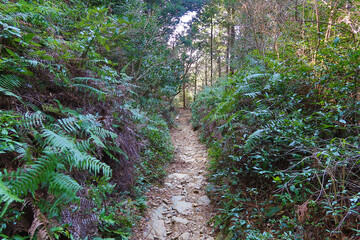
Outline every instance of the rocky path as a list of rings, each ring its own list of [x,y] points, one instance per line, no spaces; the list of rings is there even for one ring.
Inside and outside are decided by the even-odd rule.
[[[213,240],[213,232],[208,222],[214,215],[210,201],[205,192],[206,184],[206,176],[207,154],[205,146],[199,143],[197,134],[193,131],[189,122],[191,115],[190,110],[181,110],[177,120],[178,126],[172,132],[172,141],[176,151],[175,162],[171,164],[168,170],[169,174],[164,181],[164,185],[153,187],[147,192],[149,210],[145,219],[133,238],[133,240],[153,240],[157,239],[162,240]]]

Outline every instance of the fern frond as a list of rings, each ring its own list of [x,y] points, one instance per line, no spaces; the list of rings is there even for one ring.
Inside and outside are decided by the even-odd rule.
[[[14,97],[20,100],[21,98],[17,95],[8,90],[4,88],[0,87],[0,93],[1,93],[6,96]]]
[[[101,170],[103,172],[104,176],[109,177],[112,175],[112,169],[106,164],[97,159],[90,155],[83,153],[76,149],[74,149],[71,153],[66,156],[68,162],[72,162],[74,166],[78,167],[78,168],[86,170],[95,174],[99,174]]]
[[[47,129],[43,129],[42,132],[42,136],[45,137],[45,142],[49,147],[54,148],[60,151],[61,152],[71,151],[75,149],[77,149],[76,146],[76,144],[67,138],[68,137],[56,133],[51,130]]]
[[[97,120],[96,116],[95,116],[91,114],[86,114],[88,115],[80,115],[79,118],[80,119],[84,121],[88,121],[93,123],[97,123],[99,127],[100,125]]]
[[[261,92],[260,92],[256,91],[258,92],[254,92],[246,93],[243,95],[248,96],[252,98],[256,98],[257,96],[261,94]]]
[[[94,116],[90,114],[87,115],[80,115],[79,118],[80,119],[79,124],[80,128],[84,130],[82,131],[88,134],[89,134],[91,139],[95,142],[95,144],[104,148],[106,148],[106,147],[103,142],[106,138],[110,138],[114,140],[118,137],[117,134],[111,131],[102,128],[102,124],[100,124]]]
[[[251,134],[246,141],[244,147],[245,151],[249,152],[250,151],[260,142],[262,136],[268,132],[268,129],[259,129]]]
[[[101,128],[97,127],[92,129],[88,132],[90,132],[95,135],[99,137],[99,138],[106,139],[107,137],[111,137],[109,138],[114,139],[118,137],[116,133],[110,131],[103,128]]]
[[[77,87],[84,90],[85,91],[89,91],[93,94],[97,95],[99,100],[101,100],[105,99],[105,98],[107,94],[107,93],[96,88],[88,85],[82,84],[73,84],[73,86]]]
[[[75,197],[77,192],[82,188],[75,180],[68,175],[67,175],[60,173],[56,173],[54,174],[53,174],[50,180],[49,186],[49,190],[53,193],[57,195],[61,195],[65,192],[67,192]]]
[[[254,79],[263,79],[269,76],[269,74],[252,74],[247,76],[243,79],[246,81]]]
[[[69,118],[58,119],[58,126],[63,129],[67,132],[69,133],[73,133],[77,132],[80,128],[80,127],[77,123],[78,121],[79,120],[73,117],[69,117]]]
[[[259,90],[260,90],[258,86],[255,86],[255,84],[251,84],[242,82],[239,84],[237,84],[235,94],[238,95],[243,95],[255,92],[259,92]]]
[[[12,16],[8,14],[5,15],[1,14],[0,15],[0,20],[1,18],[0,25],[4,25],[4,23],[14,26],[17,26],[18,24],[13,16]]]
[[[262,116],[271,116],[272,112],[268,109],[256,109],[253,111],[243,111],[250,115],[255,117]]]
[[[4,203],[4,204],[3,208],[0,214],[0,218],[4,215],[7,210],[9,206],[13,201],[21,202],[24,201],[20,199],[17,195],[13,194],[9,188],[3,183],[1,179],[0,180],[0,203]]]
[[[285,119],[283,118],[277,118],[279,119],[272,120],[267,123],[266,126],[269,129],[274,130],[280,127],[286,126],[288,124],[285,124]]]
[[[114,152],[122,154],[126,159],[130,158],[128,156],[120,147],[116,146],[109,146],[103,150],[107,153],[109,157],[116,161],[119,161],[119,159],[112,154],[109,150],[110,150]]]
[[[0,92],[1,94],[9,96],[14,97],[20,100],[21,98],[13,92],[15,90],[23,85],[23,79],[15,75],[2,75],[4,76],[0,76]]]
[[[87,77],[74,77],[76,78],[72,78],[71,80],[75,80],[77,82],[85,82],[87,84],[89,80],[91,81],[102,82],[102,79]]]
[[[73,165],[77,167],[97,174],[101,171],[107,176],[111,176],[111,168],[106,164],[86,153],[81,151],[76,143],[68,139],[68,138],[48,129],[43,129],[42,134],[45,138],[45,142],[49,147],[54,148],[63,153],[70,167]],[[91,139],[99,146],[106,148],[105,144],[102,141],[98,136],[91,131],[88,132],[91,134]],[[104,137],[109,136],[113,137],[115,135],[109,134],[112,132],[105,130],[96,131],[99,135]],[[92,118],[92,116],[89,116],[88,119]],[[86,125],[90,128],[91,125]]]
[[[52,175],[54,173],[58,163],[59,163],[59,157],[52,151],[48,150],[32,164],[29,165],[25,168],[20,168],[15,172],[11,174],[12,181],[10,184],[12,188],[17,195],[24,195],[28,192],[34,193],[38,188],[40,184],[48,182],[48,180]]]
[[[83,129],[85,131],[89,129],[91,129],[97,127],[102,127],[102,124],[98,122],[95,116],[91,114],[87,114],[87,115],[78,115],[79,121],[78,123],[82,130]]]
[[[22,86],[24,82],[25,81],[21,78],[15,75],[2,75],[4,76],[0,76],[0,87],[4,88],[5,89],[9,89],[7,90],[13,91]]]
[[[28,231],[31,237],[31,239],[35,239],[49,240],[54,239],[50,230],[49,229],[49,221],[46,217],[40,210],[33,206],[34,216],[33,214],[34,220],[33,218],[32,224]]]
[[[39,127],[43,127],[43,121],[44,117],[40,111],[38,111],[34,113],[26,112],[24,116],[23,117],[24,124],[25,128],[30,129]]]
[[[98,146],[103,147],[101,148],[106,148],[106,147],[102,140],[95,134],[94,135],[92,131],[89,131],[90,135],[91,135],[90,139],[93,140],[94,143]]]
[[[91,146],[90,140],[89,139],[85,140],[79,141],[75,143],[77,148],[82,152],[85,152],[89,151],[89,150]]]
[[[33,68],[40,66],[44,66],[44,64],[37,60],[31,59],[24,59],[23,61],[28,64],[32,67],[35,67]]]

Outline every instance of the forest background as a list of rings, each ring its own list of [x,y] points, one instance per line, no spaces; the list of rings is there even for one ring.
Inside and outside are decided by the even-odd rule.
[[[173,124],[173,115],[176,104],[186,106],[192,101],[194,128],[200,130],[202,139],[208,146],[211,157],[209,193],[219,212],[213,220],[220,239],[356,239],[359,234],[359,96],[358,84],[360,69],[359,37],[360,27],[360,5],[357,1],[339,0],[240,1],[230,0],[197,1],[193,0],[151,1],[74,0],[60,1],[2,0],[0,4],[0,140],[0,195],[1,209],[0,232],[3,239],[86,239],[125,239],[131,236],[131,229],[146,208],[143,192],[147,186],[165,175],[166,163],[171,162],[173,150],[169,142],[168,128]],[[181,16],[190,12],[196,13],[187,34],[172,36]]]

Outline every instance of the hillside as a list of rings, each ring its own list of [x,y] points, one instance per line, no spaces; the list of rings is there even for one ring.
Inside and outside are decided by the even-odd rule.
[[[193,89],[203,88],[192,105],[194,127],[201,132],[201,139],[208,145],[211,158],[210,180],[213,184],[209,189],[209,194],[218,207],[219,215],[213,220],[220,231],[220,239],[359,239],[359,161],[359,76],[360,70],[359,31],[360,27],[359,2],[336,1],[211,1],[204,9],[193,28],[202,56],[198,65],[198,70],[191,85]]]
[[[168,214],[177,214],[169,198],[196,205],[199,192],[206,201],[206,207],[195,209],[189,225],[173,225],[170,215],[158,220],[171,231],[163,233],[163,238],[215,239],[359,239],[360,156],[359,145],[360,6],[358,1],[338,0],[291,1],[229,0],[171,0],[167,1],[133,0],[0,0],[0,236],[4,239],[129,239],[143,235],[141,230],[157,204],[166,205]],[[182,115],[179,123],[175,117],[179,107],[192,109],[193,134]],[[163,183],[178,184],[167,173],[191,174],[190,181],[180,181],[177,188],[170,190]],[[209,165],[205,179],[207,158],[200,158],[193,149],[205,149],[194,140],[197,134],[208,149]],[[169,128],[174,128],[172,138],[182,138],[173,148]],[[193,186],[195,179],[203,179],[200,191]]]
[[[171,119],[172,100],[183,81],[177,76],[182,75],[183,69],[181,61],[166,44],[171,24],[166,25],[157,19],[162,14],[166,17],[167,7],[141,1],[23,1],[5,1],[0,2],[0,140],[0,200],[1,204],[0,231],[2,239],[77,239],[108,238],[125,239],[130,235],[132,226],[145,206],[142,191],[152,182],[164,175],[166,165],[172,158],[172,151],[168,130]],[[168,15],[174,18],[187,9],[179,6],[178,11]]]

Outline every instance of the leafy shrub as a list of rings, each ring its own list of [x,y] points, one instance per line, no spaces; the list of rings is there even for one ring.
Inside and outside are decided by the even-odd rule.
[[[219,215],[214,220],[217,226],[234,239],[264,239],[268,238],[287,239],[291,236],[302,238],[323,238],[330,235],[338,236],[342,234],[349,237],[357,235],[358,227],[353,221],[358,215],[358,185],[353,183],[359,181],[358,174],[358,127],[356,118],[350,116],[355,115],[352,99],[343,100],[342,93],[329,96],[326,91],[317,91],[317,84],[310,74],[294,71],[289,67],[281,67],[277,65],[271,70],[261,70],[251,66],[226,80],[204,90],[192,105],[194,127],[201,129],[201,138],[208,144],[211,157],[211,180],[214,185],[208,190],[219,203]],[[341,91],[352,91],[352,85],[347,85],[349,89]]]
[[[0,6],[0,127],[0,229],[3,238],[14,238],[22,236],[57,239],[80,239],[95,237],[128,237],[137,218],[133,216],[144,211],[144,200],[142,194],[145,185],[164,175],[164,164],[172,158],[172,149],[169,141],[168,126],[163,117],[170,121],[170,114],[166,111],[171,108],[169,101],[181,83],[175,76],[172,68],[166,67],[168,62],[176,67],[180,75],[182,66],[175,58],[168,58],[170,51],[163,43],[167,40],[152,36],[160,30],[156,16],[145,15],[146,9],[142,1],[39,1],[20,1],[1,1]],[[149,109],[163,109],[162,115],[157,115],[152,111],[146,112],[146,105],[151,102]],[[172,75],[171,86],[166,86],[167,77]],[[143,115],[141,120],[136,118],[136,110]],[[126,102],[131,102],[132,107],[127,107]],[[166,98],[162,99],[162,93],[166,93]],[[121,214],[113,214],[124,210]]]
[[[160,178],[165,176],[167,163],[169,163],[173,158],[173,148],[170,140],[170,136],[168,126],[166,122],[158,115],[152,115],[133,109],[133,115],[140,128],[139,131],[141,139],[147,139],[144,143],[143,151],[141,155],[141,160],[138,165],[139,177],[139,183],[142,184],[147,185],[153,181]]]

